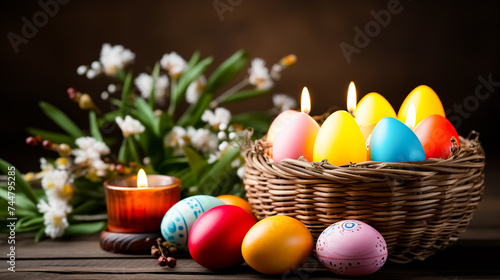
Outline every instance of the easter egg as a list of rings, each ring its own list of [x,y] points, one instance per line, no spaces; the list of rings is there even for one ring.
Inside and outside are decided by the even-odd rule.
[[[312,254],[313,244],[313,238],[306,226],[299,221],[291,217],[280,215],[276,215],[264,219],[256,223],[247,233],[242,244],[242,252],[245,262],[254,269],[264,274],[273,275],[279,275],[292,270],[298,267]]]
[[[306,114],[301,112],[293,115],[283,127],[279,131],[275,138],[272,151],[273,160],[277,162],[287,158],[294,159],[298,159],[301,155],[309,161],[313,161],[313,151],[316,137],[320,128],[318,123],[313,118]]]
[[[163,219],[161,225],[161,232],[165,240],[167,240],[179,249],[187,249],[188,243],[188,236],[192,226],[198,217],[206,211],[212,208],[220,205],[224,205],[224,202],[212,196],[204,195],[198,195],[194,196],[188,197],[178,202],[168,210]]]
[[[316,138],[314,149],[314,153],[313,160],[316,161],[327,159],[330,164],[338,166],[365,161],[366,159],[366,144],[365,139],[358,125],[352,116],[347,111],[336,111],[327,118],[321,127]]]
[[[293,115],[298,113],[297,111],[293,110],[286,110],[282,112],[273,120],[273,121],[270,126],[267,134],[266,141],[272,145],[274,142],[275,137],[280,129],[282,128]]]
[[[345,276],[365,276],[373,273],[380,269],[386,262],[388,253],[386,243],[382,235],[375,229],[369,225],[363,222],[355,220],[344,220],[331,225],[322,232],[317,241],[316,246],[316,251],[319,261],[329,270],[337,274]]]
[[[243,209],[252,215],[253,215],[253,209],[249,202],[246,200],[240,197],[233,195],[221,195],[216,197],[228,205],[234,205],[239,207]]]
[[[371,92],[364,96],[357,105],[356,110],[354,115],[355,119],[361,130],[365,139],[368,139],[368,137],[372,132],[375,126],[382,118],[387,117],[391,117],[396,118],[396,114],[391,104],[380,94],[375,92]]]
[[[424,150],[419,140],[413,131],[404,124],[398,120],[390,117],[386,117],[377,124],[370,138],[369,151],[370,159],[374,161],[389,162],[418,161],[425,161],[426,159]]]
[[[460,146],[460,142],[458,134],[453,126],[445,117],[438,115],[431,115],[418,124],[414,131],[414,132],[422,144],[425,153],[426,159],[433,158],[437,158],[448,159],[451,153],[450,149],[452,146],[451,140],[453,136],[457,142],[457,146]]]
[[[256,222],[255,218],[250,214],[238,206],[230,205],[221,205],[213,208],[205,212],[200,218],[196,220],[191,229],[188,242],[189,246],[189,251],[193,259],[199,264],[210,269],[220,269],[227,268],[239,265],[244,262],[241,251],[242,242],[247,232]]]
[[[420,85],[411,91],[405,99],[402,104],[399,110],[398,114],[398,118],[402,123],[406,123],[407,114],[411,104],[415,105],[416,115],[415,126],[427,117],[434,114],[437,114],[445,117],[445,113],[441,101],[438,96],[433,89],[426,85]]]

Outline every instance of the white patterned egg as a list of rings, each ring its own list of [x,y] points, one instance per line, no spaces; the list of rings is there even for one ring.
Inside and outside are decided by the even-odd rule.
[[[210,209],[217,206],[226,204],[224,202],[212,196],[204,195],[197,195],[188,197],[178,202],[168,210],[163,219],[161,225],[161,232],[165,240],[169,242],[179,249],[187,250],[188,236],[192,226],[199,216]]]

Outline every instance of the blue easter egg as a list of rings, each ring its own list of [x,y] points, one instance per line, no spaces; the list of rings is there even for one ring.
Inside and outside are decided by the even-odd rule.
[[[376,125],[371,135],[369,146],[369,153],[370,159],[374,161],[389,162],[422,161],[426,161],[425,153],[422,145],[418,138],[413,131],[400,121],[391,117],[385,117]]]
[[[187,250],[188,238],[189,232],[192,226],[198,217],[205,212],[214,207],[226,204],[222,201],[212,196],[204,195],[197,195],[195,196],[188,197],[178,202],[168,210],[163,219],[161,225],[161,232],[165,240],[169,242],[179,249]]]

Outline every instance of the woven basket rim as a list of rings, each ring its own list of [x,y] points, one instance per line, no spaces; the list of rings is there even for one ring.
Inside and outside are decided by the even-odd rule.
[[[268,165],[277,167],[280,169],[289,166],[297,166],[309,171],[326,172],[338,172],[349,173],[349,170],[353,170],[354,174],[359,174],[361,168],[369,169],[375,171],[382,171],[385,173],[393,173],[399,175],[429,176],[426,172],[434,172],[438,171],[442,172],[459,173],[457,167],[463,166],[469,168],[476,168],[484,166],[485,153],[479,141],[479,132],[472,130],[466,138],[459,136],[460,140],[460,146],[453,146],[451,149],[451,156],[447,159],[439,159],[433,158],[423,161],[401,162],[389,162],[367,161],[356,163],[352,163],[348,165],[336,166],[331,164],[326,160],[309,162],[302,156],[298,159],[284,159],[279,162],[275,162],[266,151],[273,147],[266,141],[266,137],[261,138],[254,141],[247,141],[244,148],[245,154],[249,155],[262,157]]]

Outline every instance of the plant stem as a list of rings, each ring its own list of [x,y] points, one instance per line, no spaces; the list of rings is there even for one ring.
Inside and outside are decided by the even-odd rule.
[[[170,91],[171,97],[171,101],[167,112],[168,112],[169,115],[173,117],[174,111],[175,113],[176,105],[173,98],[176,93],[177,87],[177,79],[173,78],[171,78],[171,93]]]
[[[226,91],[211,102],[210,106],[212,109],[216,107],[227,98],[239,91],[246,86],[249,85],[249,81],[248,78],[246,78],[242,80],[242,81]]]

